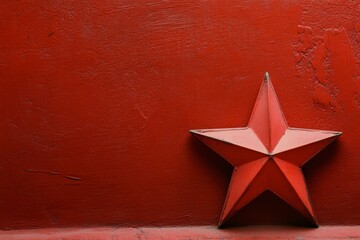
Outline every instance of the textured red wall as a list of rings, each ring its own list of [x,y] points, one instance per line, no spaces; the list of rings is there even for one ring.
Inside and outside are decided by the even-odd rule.
[[[222,207],[231,173],[231,166],[189,135],[188,129],[246,126],[265,71],[269,72],[290,126],[344,131],[340,139],[311,161],[304,170],[313,204],[320,224],[360,224],[360,130],[359,126],[360,110],[360,5],[355,1],[155,1],[3,1],[0,8],[0,229],[63,226],[82,226],[110,224],[127,226],[142,225],[187,225],[216,224]],[[242,223],[277,223],[301,221],[300,217],[274,197],[265,195],[239,213],[238,221]]]

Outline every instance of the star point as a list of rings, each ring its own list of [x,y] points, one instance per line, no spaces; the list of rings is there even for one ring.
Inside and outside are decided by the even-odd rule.
[[[270,191],[286,202],[310,221],[314,226],[318,225],[310,199],[305,180],[301,168],[310,159],[341,135],[341,132],[308,129],[294,128],[289,127],[283,113],[268,73],[266,73],[247,127],[239,128],[206,129],[190,130],[192,134],[231,164],[234,168],[223,210],[219,222],[219,227],[223,226],[234,214],[260,195],[266,191]]]

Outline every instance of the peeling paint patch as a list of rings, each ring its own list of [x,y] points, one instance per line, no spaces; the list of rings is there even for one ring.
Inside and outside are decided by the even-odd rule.
[[[321,84],[315,84],[313,92],[314,96],[313,95],[313,100],[316,105],[323,108],[330,109],[334,109],[335,107],[336,102],[336,98],[330,95],[327,89]]]
[[[314,102],[319,103],[324,107],[330,109],[335,109],[332,107],[340,108],[356,102],[357,94],[354,78],[359,72],[355,57],[352,49],[350,40],[346,29],[342,28],[335,28],[331,29],[327,29],[323,37],[323,42],[318,46],[316,48],[314,52],[313,65],[315,77],[314,80]],[[339,103],[337,99],[343,100]],[[341,97],[337,98],[339,94]]]
[[[72,180],[76,180],[77,181],[82,180],[82,178],[74,176],[66,175],[59,172],[51,171],[40,170],[32,169],[24,169],[25,172],[32,173],[45,174],[61,176],[68,179]]]
[[[295,52],[294,50],[294,55],[296,59],[296,66],[297,70],[299,73],[303,73],[305,71],[312,71],[313,65],[312,67],[311,61],[307,60],[313,58],[314,42],[312,28],[307,26],[299,25],[297,26],[298,32],[298,39],[296,43],[294,44]]]
[[[337,29],[331,29],[326,31],[323,37],[323,43],[316,47],[314,54],[313,62],[312,63],[315,70],[316,77],[319,82],[324,83],[329,82],[329,75],[332,70],[330,61],[331,61],[330,57],[336,57],[338,51],[338,46],[336,46],[339,42],[343,42],[347,38],[345,30]],[[346,44],[342,47],[348,48]],[[338,35],[338,34],[341,34],[340,39]]]
[[[348,31],[343,27],[325,29],[322,34],[314,34],[313,28],[305,25],[298,25],[298,39],[294,46],[294,56],[296,60],[296,66],[298,74],[304,77],[307,76],[312,82],[313,103],[318,107],[332,111],[344,111],[347,106],[355,105],[359,108],[359,98],[360,86],[359,82],[360,70],[358,66]]]
[[[300,25],[296,26],[298,27],[299,40],[301,44],[299,50],[304,53],[305,53],[311,48],[313,44],[312,33],[312,28],[307,26]]]

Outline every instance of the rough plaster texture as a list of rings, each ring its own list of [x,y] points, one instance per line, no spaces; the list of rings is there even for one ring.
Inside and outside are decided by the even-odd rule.
[[[215,225],[219,217],[231,175],[231,166],[190,136],[188,129],[246,126],[264,73],[269,71],[289,125],[297,127],[338,130],[344,132],[339,142],[332,145],[309,163],[304,170],[315,211],[321,225],[334,224],[360,224],[360,130],[359,126],[360,112],[360,4],[356,1],[109,1],[0,1],[0,229],[47,227],[115,225],[122,226]],[[303,220],[273,196],[264,195],[240,213],[236,223],[297,223]]]

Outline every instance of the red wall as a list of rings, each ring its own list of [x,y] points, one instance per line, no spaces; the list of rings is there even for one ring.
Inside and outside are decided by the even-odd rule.
[[[215,225],[221,211],[232,169],[226,162],[189,135],[188,129],[246,126],[265,71],[269,72],[290,126],[343,131],[341,138],[316,157],[304,169],[312,201],[320,224],[360,224],[360,125],[360,5],[355,1],[205,1],[110,1],[0,1],[0,229],[39,227],[103,225],[107,224],[127,226],[142,225]],[[265,195],[239,213],[238,221],[242,223],[271,223],[298,222],[302,219],[288,207],[272,196]]]

